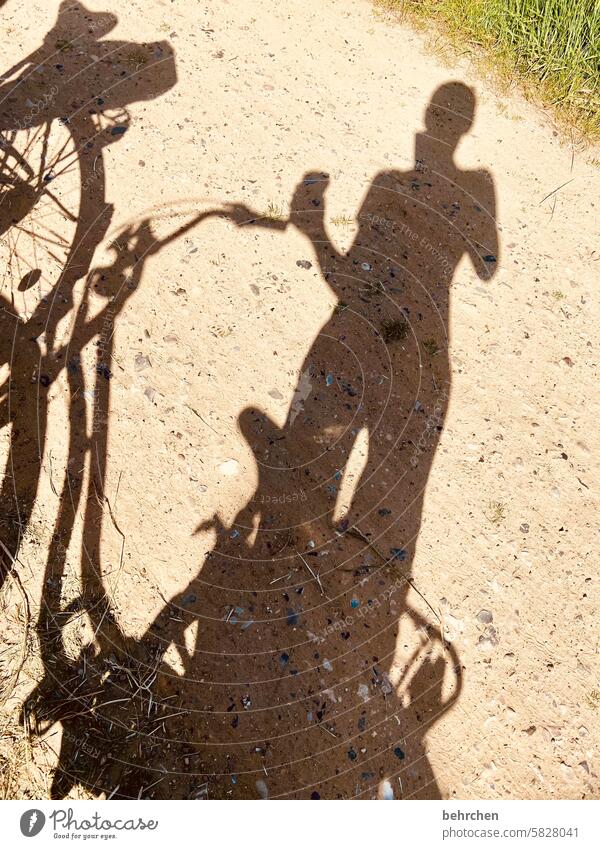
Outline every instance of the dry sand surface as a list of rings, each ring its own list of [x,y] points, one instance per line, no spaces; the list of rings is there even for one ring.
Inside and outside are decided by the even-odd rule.
[[[600,693],[596,563],[598,476],[598,168],[593,153],[560,139],[547,113],[483,80],[466,60],[442,61],[416,33],[356,0],[91,3],[7,1],[1,10],[4,73],[0,85],[3,155],[0,249],[2,256],[2,538],[6,581],[2,593],[2,789],[6,796],[189,798],[598,798]]]

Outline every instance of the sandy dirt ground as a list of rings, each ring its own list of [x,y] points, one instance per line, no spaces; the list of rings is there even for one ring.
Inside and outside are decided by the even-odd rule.
[[[599,173],[596,154],[559,136],[548,113],[482,79],[467,59],[441,59],[417,33],[357,0],[87,3],[7,1],[1,8],[4,74],[0,80],[1,153],[2,353],[3,560],[0,751],[5,796],[189,798],[598,798],[600,689],[596,561],[598,494]]]

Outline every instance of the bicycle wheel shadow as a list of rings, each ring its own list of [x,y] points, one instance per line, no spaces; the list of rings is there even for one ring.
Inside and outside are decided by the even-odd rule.
[[[0,366],[8,366],[8,375],[0,388],[0,427],[10,431],[10,442],[0,494],[1,538],[0,586],[13,565],[29,527],[47,446],[48,406],[58,378],[67,372],[70,393],[84,393],[96,376],[80,374],[80,353],[99,326],[87,310],[89,299],[75,312],[73,293],[76,282],[88,275],[94,253],[105,237],[113,217],[113,206],[107,203],[103,155],[106,148],[119,143],[132,128],[129,106],[161,96],[177,82],[174,52],[165,40],[147,44],[104,38],[119,21],[113,13],[91,12],[82,3],[63,0],[55,22],[40,47],[5,72],[0,90],[0,235],[8,235],[23,279],[2,279],[10,291],[0,293]],[[37,288],[44,267],[38,267],[38,257],[61,253],[59,275],[46,289]],[[81,430],[70,434],[69,457],[72,467],[90,449]],[[48,213],[55,208],[57,219],[73,223],[69,244],[58,242]],[[73,212],[69,207],[72,197],[61,189],[64,177],[76,171],[78,199]],[[67,342],[57,336],[60,325],[69,314],[76,323]],[[58,531],[64,548],[68,547],[70,529],[64,517]],[[127,287],[111,305],[112,319],[126,302]],[[51,128],[61,124],[68,141],[54,142]],[[70,416],[82,417],[81,400],[76,414],[69,401]],[[54,578],[59,581],[63,564],[56,562]],[[106,420],[108,408],[99,417]]]
[[[338,301],[307,354],[285,424],[278,428],[262,410],[246,409],[239,416],[240,431],[256,458],[259,480],[254,494],[228,527],[216,516],[198,525],[215,529],[217,539],[193,582],[167,602],[140,641],[129,640],[103,616],[97,620],[97,642],[79,658],[66,687],[54,673],[54,711],[46,714],[46,724],[60,720],[64,729],[52,796],[65,796],[77,782],[112,797],[223,798],[439,798],[442,792],[429,757],[426,735],[460,695],[462,669],[456,649],[445,641],[435,609],[437,599],[425,599],[412,568],[422,517],[425,490],[452,393],[448,332],[452,281],[461,258],[467,256],[481,280],[491,280],[497,266],[494,183],[489,172],[461,170],[454,161],[455,148],[474,120],[475,98],[462,83],[448,83],[435,92],[425,114],[425,131],[417,135],[414,166],[405,171],[384,171],[372,181],[357,218],[358,232],[348,253],[339,253],[328,237],[326,225],[326,175],[312,171],[297,185],[288,222],[266,220],[240,205],[228,209],[239,226],[296,227],[311,242],[318,268]]]

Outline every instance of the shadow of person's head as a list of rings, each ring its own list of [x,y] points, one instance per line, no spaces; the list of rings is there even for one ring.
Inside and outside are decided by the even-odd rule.
[[[96,12],[87,8],[83,3],[71,0],[62,0],[58,11],[57,24],[62,24],[66,26],[75,26],[79,31],[80,36],[86,37],[101,38],[113,30],[118,22],[118,18],[115,14],[108,12]]]
[[[473,90],[463,83],[456,81],[450,81],[438,87],[432,96],[426,110],[424,120],[427,134],[435,139],[442,140],[455,149],[460,140],[471,128],[474,119],[476,99]]]
[[[64,0],[59,8],[56,19],[40,46],[5,72],[4,79],[20,71],[19,80],[4,83],[0,88],[1,121],[3,130],[30,129],[58,118],[76,132],[76,126],[102,121],[108,124],[101,138],[103,143],[111,143],[121,137],[129,123],[127,111],[132,104],[155,99],[173,88],[177,82],[175,54],[171,44],[164,40],[151,43],[105,38],[117,25],[118,17],[113,12],[91,12],[81,3]],[[31,73],[33,67],[40,73]]]
[[[242,435],[253,454],[259,468],[269,456],[278,442],[284,438],[284,433],[266,412],[254,407],[245,407],[238,416],[238,427]]]

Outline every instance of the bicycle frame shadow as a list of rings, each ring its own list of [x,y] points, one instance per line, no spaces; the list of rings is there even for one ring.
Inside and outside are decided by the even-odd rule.
[[[67,244],[54,241],[48,251],[31,249],[17,258],[25,276],[11,280],[10,292],[0,294],[0,366],[5,367],[0,392],[0,425],[8,442],[0,491],[0,587],[7,580],[20,586],[24,568],[20,560],[23,539],[34,531],[30,524],[44,471],[48,475],[48,416],[51,394],[65,389],[67,460],[62,481],[58,480],[56,515],[45,514],[53,535],[45,561],[38,624],[41,658],[47,672],[60,657],[62,630],[67,617],[60,601],[66,560],[78,508],[94,497],[105,507],[102,496],[108,437],[113,336],[100,345],[90,371],[82,354],[122,312],[138,285],[144,261],[170,240],[157,238],[146,220],[120,234],[125,246],[107,266],[90,271],[95,252],[105,239],[115,211],[106,199],[105,149],[120,142],[126,132],[134,132],[129,106],[161,96],[177,82],[174,52],[165,40],[147,44],[103,38],[118,23],[115,14],[91,12],[80,2],[62,2],[57,19],[39,48],[4,73],[0,87],[0,236],[23,234],[26,217],[51,203],[72,227],[72,238]],[[82,580],[89,583],[82,594],[106,596],[98,575],[91,576],[85,551],[99,548],[101,523],[92,524],[87,510],[82,541]],[[78,174],[76,215],[62,202],[61,177],[70,170]],[[61,270],[35,298],[45,259],[52,251]],[[9,697],[25,661],[21,658],[9,679],[2,674],[1,704]],[[59,123],[67,140],[52,148],[51,133]],[[82,279],[83,296],[75,307],[75,286]],[[86,465],[96,470],[89,487],[85,482]],[[62,260],[56,256],[54,245],[65,248]],[[105,301],[97,311],[98,299]]]
[[[15,307],[14,292],[0,296],[1,363],[9,367],[9,375],[0,390],[0,427],[10,428],[10,443],[0,494],[2,549],[0,553],[0,585],[18,557],[22,539],[27,532],[39,485],[46,445],[49,396],[59,375],[66,369],[71,400],[68,404],[72,421],[82,417],[81,402],[74,395],[85,390],[89,377],[79,373],[79,354],[99,327],[86,312],[87,300],[78,310],[75,328],[67,344],[56,336],[60,324],[74,309],[74,285],[88,274],[94,253],[105,237],[115,210],[106,201],[106,184],[103,155],[106,148],[118,143],[131,126],[128,106],[163,95],[176,84],[175,58],[169,43],[162,41],[150,46],[103,39],[118,22],[115,14],[92,12],[79,2],[63,1],[56,21],[40,47],[4,74],[13,79],[0,85],[0,127],[6,174],[1,174],[0,230],[18,230],[24,217],[41,202],[53,198],[66,217],[70,215],[54,191],[62,173],[73,166],[78,169],[79,201],[73,236],[58,279],[24,319]],[[34,141],[41,142],[42,154],[47,154],[51,124],[58,121],[67,128],[75,152],[58,151],[53,170],[43,160],[39,165],[27,162],[27,153]],[[41,271],[23,258],[27,272],[17,287],[23,292],[31,288]],[[85,454],[89,446],[71,431],[69,453],[72,460]],[[71,520],[63,514],[58,532],[64,549],[68,548]],[[114,315],[127,301],[122,296],[110,306]],[[58,559],[52,567],[58,581],[64,564]],[[17,148],[19,133],[27,135],[24,152]],[[14,176],[18,164],[27,178]]]

